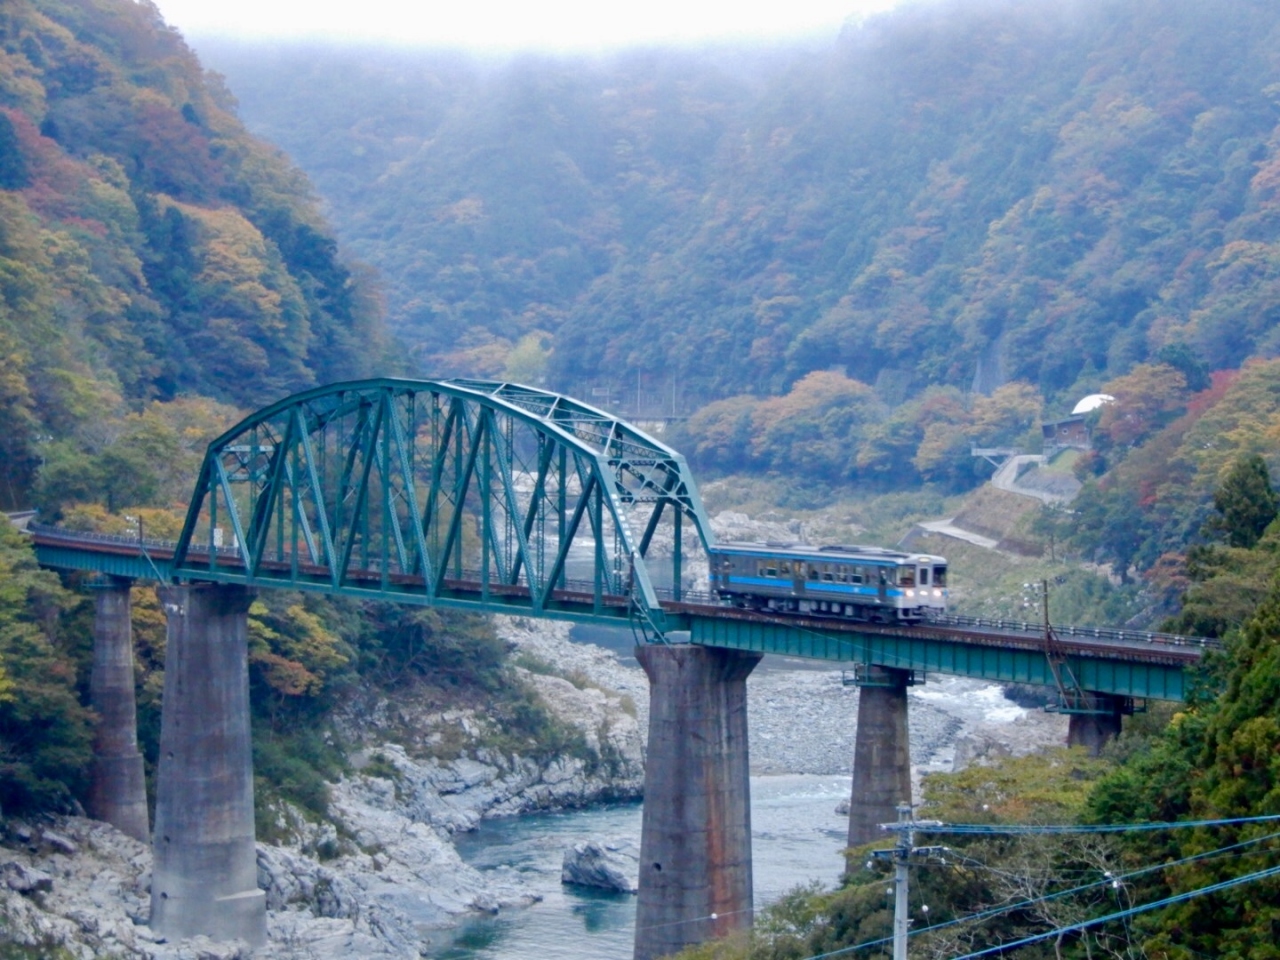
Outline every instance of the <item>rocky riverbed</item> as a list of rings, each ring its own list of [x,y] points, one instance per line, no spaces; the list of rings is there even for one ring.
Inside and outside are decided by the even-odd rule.
[[[270,943],[252,954],[258,958],[417,957],[423,935],[471,914],[517,909],[537,898],[514,871],[476,871],[460,859],[450,838],[488,818],[639,795],[643,780],[643,734],[647,725],[647,681],[639,668],[607,649],[572,642],[567,625],[510,618],[500,621],[500,633],[514,646],[524,675],[559,719],[576,725],[607,765],[569,757],[541,763],[479,751],[452,760],[422,759],[423,749],[444,724],[465,727],[476,719],[468,713],[415,717],[413,704],[378,702],[360,705],[347,722],[360,725],[354,775],[331,786],[332,823],[312,824],[293,811],[282,810],[280,827],[291,843],[258,846],[259,885],[267,892]],[[35,823],[0,822],[0,939],[44,950],[62,947],[72,956],[208,960],[250,956],[247,945],[194,940],[166,944],[147,927],[151,851],[106,825],[82,818],[55,818]],[[834,668],[768,658],[749,679],[749,720],[753,773],[844,774],[850,766],[855,732],[857,693]],[[911,739],[918,774],[996,755],[1026,752],[1065,740],[1065,720],[1019,709],[986,683],[946,678],[911,689]],[[421,743],[393,742],[392,733],[409,729],[421,730]]]

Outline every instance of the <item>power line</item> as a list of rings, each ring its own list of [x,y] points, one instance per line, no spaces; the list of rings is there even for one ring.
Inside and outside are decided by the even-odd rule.
[[[1026,907],[1036,903],[1057,899],[1090,890],[1100,886],[1126,882],[1148,874],[1223,855],[1241,848],[1280,837],[1279,832],[1193,855],[1177,860],[1143,867],[1128,873],[1107,876],[1100,880],[1036,898],[1027,899],[910,931],[912,936],[960,924],[978,921]]]
[[[1094,825],[1013,825],[947,824],[936,821],[909,821],[884,826],[895,830],[905,828],[922,832],[968,835],[1022,835],[1039,834],[1060,835],[1078,833],[1105,833],[1244,824],[1280,820],[1280,814],[1252,817],[1211,820]],[[1218,855],[1253,844],[1280,837],[1278,832],[1166,863],[1148,866],[1132,872],[1030,900],[1026,900],[910,931],[907,935],[912,936],[964,923],[977,921],[1025,907],[1034,903],[1066,896],[1117,881],[1121,881]],[[803,960],[825,960],[860,950],[892,943],[891,936],[808,957]],[[640,928],[649,929],[706,921],[733,914],[751,912],[750,908],[746,910],[718,913]],[[1015,944],[1003,945],[999,949],[1007,949],[1070,930],[1063,928]],[[1122,913],[1085,922],[1081,927],[1130,915]],[[1133,909],[1138,913],[1164,905],[1163,901]],[[1214,887],[1201,892],[1213,892]]]
[[[1040,825],[949,824],[938,821],[916,821],[904,825],[894,824],[882,825],[887,830],[910,829],[914,831],[936,834],[971,835],[1088,834],[1151,831],[1195,827],[1212,827],[1274,821],[1280,820],[1280,814],[1271,815],[1210,820],[1145,822],[1132,824],[1077,825],[1073,824]]]
[[[1062,934],[1074,932],[1115,920],[1123,919],[1141,913],[1182,902],[1200,896],[1219,892],[1242,884],[1280,875],[1280,866],[1273,867],[1165,898],[1104,916],[1061,927],[1006,944],[1002,944],[958,957],[953,960],[969,960],[1011,950]]]
[[[1280,831],[1197,854],[1174,861],[1146,866],[1133,871],[1037,898],[1020,901],[909,931],[910,937],[966,923],[975,922],[1025,907],[1035,903],[1083,892],[1098,886],[1131,880],[1147,874],[1230,853],[1246,847],[1280,837]],[[804,958],[804,960],[824,960],[891,943],[893,937],[886,937],[860,943]],[[1165,905],[1165,900],[1148,905],[1086,923],[1100,923]],[[1245,882],[1280,869],[1273,868],[1232,882]],[[1043,939],[1068,930],[1054,930],[1042,935]],[[1199,892],[1208,893],[1219,888],[1215,886]],[[1016,944],[1007,944],[998,949],[1010,949]],[[1257,820],[1276,819],[1271,817],[1247,818]],[[1185,899],[1191,895],[1185,894],[1178,897]],[[1169,899],[1170,904],[1177,899]]]

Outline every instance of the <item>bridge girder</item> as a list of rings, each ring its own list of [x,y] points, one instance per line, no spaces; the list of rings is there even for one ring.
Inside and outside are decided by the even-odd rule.
[[[562,395],[511,383],[470,380],[379,379],[334,384],[299,393],[250,415],[209,445],[172,563],[174,576],[219,579],[453,605],[479,595],[479,606],[543,616],[588,602],[594,617],[638,616],[645,627],[661,635],[664,622],[651,561],[661,536],[674,594],[679,597],[687,520],[704,550],[715,542],[696,486],[682,455],[617,417]],[[590,563],[590,578],[572,576]]]

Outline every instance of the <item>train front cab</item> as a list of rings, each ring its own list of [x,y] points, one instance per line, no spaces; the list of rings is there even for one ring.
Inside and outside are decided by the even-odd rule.
[[[944,559],[937,557],[921,556],[912,558],[898,569],[898,584],[900,592],[900,615],[903,619],[916,620],[928,612],[945,612],[947,593],[947,569]]]

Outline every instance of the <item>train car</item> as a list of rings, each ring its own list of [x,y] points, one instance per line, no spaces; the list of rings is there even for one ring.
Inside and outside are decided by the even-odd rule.
[[[715,546],[709,554],[711,589],[723,600],[743,608],[834,617],[886,623],[917,621],[925,614],[945,612],[947,597],[946,561],[942,557],[863,546],[812,546],[800,544],[738,543]]]

